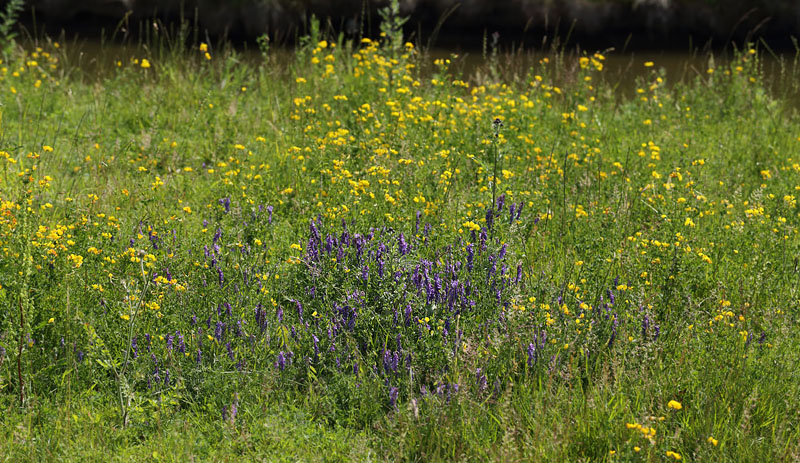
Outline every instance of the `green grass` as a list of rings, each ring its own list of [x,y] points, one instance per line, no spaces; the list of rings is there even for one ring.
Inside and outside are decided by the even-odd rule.
[[[758,51],[745,51],[684,82],[666,82],[658,63],[644,70],[634,91],[616,92],[599,55],[548,54],[532,69],[507,69],[493,60],[473,75],[454,76],[446,60],[428,63],[412,46],[326,41],[313,29],[292,62],[279,66],[268,52],[256,64],[228,50],[145,45],[97,77],[70,63],[70,52],[56,43],[9,55],[0,74],[0,304],[8,309],[0,313],[0,453],[5,461],[305,461],[396,460],[671,461],[787,461],[800,458],[797,282],[800,120],[793,106],[769,95]]]

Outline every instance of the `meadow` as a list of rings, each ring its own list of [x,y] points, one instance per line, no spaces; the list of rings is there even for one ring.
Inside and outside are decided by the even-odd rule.
[[[289,63],[278,63],[266,42],[256,63],[224,45],[161,39],[143,44],[102,72],[87,72],[62,43],[51,40],[7,48],[0,71],[0,460],[5,461],[733,461],[800,461],[799,278],[800,119],[796,107],[769,91],[758,47],[747,47],[680,82],[668,82],[658,62],[636,62],[644,70],[634,90],[620,92],[606,75],[603,53],[543,53],[531,68],[509,68],[492,52],[485,66],[464,76],[453,69],[457,58],[430,60],[389,20],[380,37],[346,40],[311,29]]]

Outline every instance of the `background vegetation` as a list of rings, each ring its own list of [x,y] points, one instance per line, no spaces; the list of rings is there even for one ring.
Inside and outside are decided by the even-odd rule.
[[[484,35],[499,31],[506,42],[529,47],[540,47],[543,38],[567,38],[587,49],[624,48],[677,48],[683,51],[710,43],[717,48],[726,47],[733,39],[741,44],[760,38],[769,39],[773,47],[793,48],[789,38],[800,34],[800,4],[791,0],[572,0],[568,1],[532,0],[493,2],[478,0],[404,0],[399,3],[403,14],[411,17],[405,31],[423,44],[434,43],[444,47],[480,48]],[[323,18],[335,29],[354,37],[364,34],[372,36],[378,32],[380,20],[379,10],[390,2],[382,0],[341,0],[334,2],[303,0],[91,0],[79,2],[59,0],[28,0],[26,23],[29,29],[46,27],[50,33],[58,33],[62,27],[85,36],[97,34],[102,24],[109,35],[121,20],[133,32],[137,32],[137,23],[158,18],[166,22],[195,21],[212,35],[252,41],[266,32],[274,43],[294,45],[298,37],[307,34],[307,19],[312,15]]]

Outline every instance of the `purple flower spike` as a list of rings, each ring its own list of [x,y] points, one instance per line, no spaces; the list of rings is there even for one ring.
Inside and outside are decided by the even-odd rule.
[[[219,204],[221,204],[224,208],[226,213],[230,213],[230,208],[231,200],[229,196],[218,200]]]
[[[536,359],[536,347],[534,343],[530,343],[527,350],[528,358],[528,363],[529,367],[532,367]]]
[[[505,199],[505,195],[503,194],[501,194],[497,199],[497,210],[498,212],[502,211]]]
[[[398,240],[398,250],[401,256],[404,255],[408,254],[409,250],[409,248],[406,242],[402,233],[400,233]]]

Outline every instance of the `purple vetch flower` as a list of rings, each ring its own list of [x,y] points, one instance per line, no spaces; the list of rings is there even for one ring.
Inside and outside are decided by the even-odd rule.
[[[516,219],[519,220],[523,209],[524,204],[525,203],[521,201],[518,206],[517,212],[516,215]],[[537,219],[536,218],[535,222],[538,222],[538,216]]]
[[[408,254],[409,250],[408,244],[407,244],[405,240],[402,231],[399,235],[398,240],[398,250],[401,256]]]
[[[158,236],[155,235],[152,230],[150,231],[149,232],[149,239],[151,242],[153,249],[154,249],[158,250],[159,248],[158,244],[159,240]]]
[[[467,268],[470,273],[473,269],[474,251],[473,246],[471,243],[466,246],[467,256]]]
[[[497,260],[494,256],[490,256],[489,259],[491,263],[491,264],[487,272],[487,282],[488,282],[492,275],[496,274],[497,270]]]
[[[282,306],[279,305],[277,308],[277,318],[280,323],[282,323],[284,318],[283,315],[284,315],[283,311]]]
[[[284,370],[286,366],[286,359],[285,355],[283,351],[280,351],[277,356],[276,360],[275,365],[279,370],[284,371]]]
[[[485,217],[486,223],[486,228],[491,229],[493,225],[493,221],[494,217],[493,213],[493,209],[489,208],[486,213]]]
[[[232,361],[235,360],[235,356],[230,343],[229,341],[227,344],[226,342],[226,347],[229,359]]]
[[[660,333],[660,327],[659,325],[655,325],[654,332],[654,342],[658,340]]]
[[[488,380],[487,376],[483,373],[481,368],[477,368],[476,371],[476,383],[478,386],[480,391],[485,391],[488,387]]]
[[[218,321],[215,326],[214,337],[217,341],[221,343],[223,339],[225,332],[225,328],[226,326],[224,322]]]
[[[231,201],[230,196],[226,197],[218,200],[219,204],[223,206],[225,210],[226,214],[230,212],[230,207]]]
[[[535,362],[537,356],[536,353],[536,348],[535,343],[530,343],[527,350],[528,358],[528,367],[532,367],[534,362]]]
[[[421,215],[421,211],[417,209],[416,214],[416,219],[415,230],[415,234],[419,234],[419,227]]]
[[[184,336],[179,332],[181,331],[176,331],[176,335],[178,339],[178,348],[181,353],[185,355],[186,351],[185,343],[184,340]]]
[[[497,260],[499,260],[503,259],[507,251],[507,244],[503,244],[499,252]]]
[[[296,306],[299,319],[302,320],[303,318],[303,309],[302,305],[299,300],[294,300]]]
[[[212,243],[215,244],[218,242],[222,235],[222,231],[221,228],[218,227],[213,238]]]
[[[223,272],[221,268],[218,268],[218,274],[219,286],[222,287],[223,285],[224,280],[224,276]]]
[[[310,240],[311,239],[313,239],[315,243],[320,243],[321,241],[321,236],[314,220],[312,218],[309,223]]]
[[[164,384],[164,386],[169,386],[170,380],[170,374],[169,369],[165,369]]]
[[[359,374],[359,366],[358,362],[354,362],[353,369],[353,373],[357,378]]]
[[[497,199],[496,204],[497,202],[497,211],[500,212],[502,211],[505,199],[505,194],[501,194]]]
[[[202,352],[200,348],[198,348],[196,352],[196,362],[199,366],[202,362]]]
[[[522,263],[518,264],[517,269],[516,276],[514,282],[516,284],[520,282],[522,277]]]
[[[273,206],[270,205],[266,208],[268,212],[268,222],[271,226],[272,222],[273,216]]]
[[[612,327],[612,333],[607,345],[609,348],[613,347],[613,344],[615,340],[617,333],[617,329],[618,321],[615,313],[614,316]]]
[[[137,338],[138,337],[134,336],[131,341],[132,353],[133,359],[135,359],[138,357]],[[0,351],[0,358],[4,357],[5,351],[1,346],[2,351]]]
[[[391,351],[385,349],[384,346],[383,353],[383,369],[385,373],[394,372],[396,373],[396,367],[393,366]]]
[[[389,399],[391,407],[395,407],[399,392],[399,389],[396,387],[390,387],[389,394]]]
[[[312,339],[315,356],[316,361],[319,357],[319,348],[318,344],[319,340],[316,335],[312,334]]]
[[[412,318],[412,306],[409,302],[406,307],[404,314],[405,327],[406,326],[407,327],[411,324]]]

